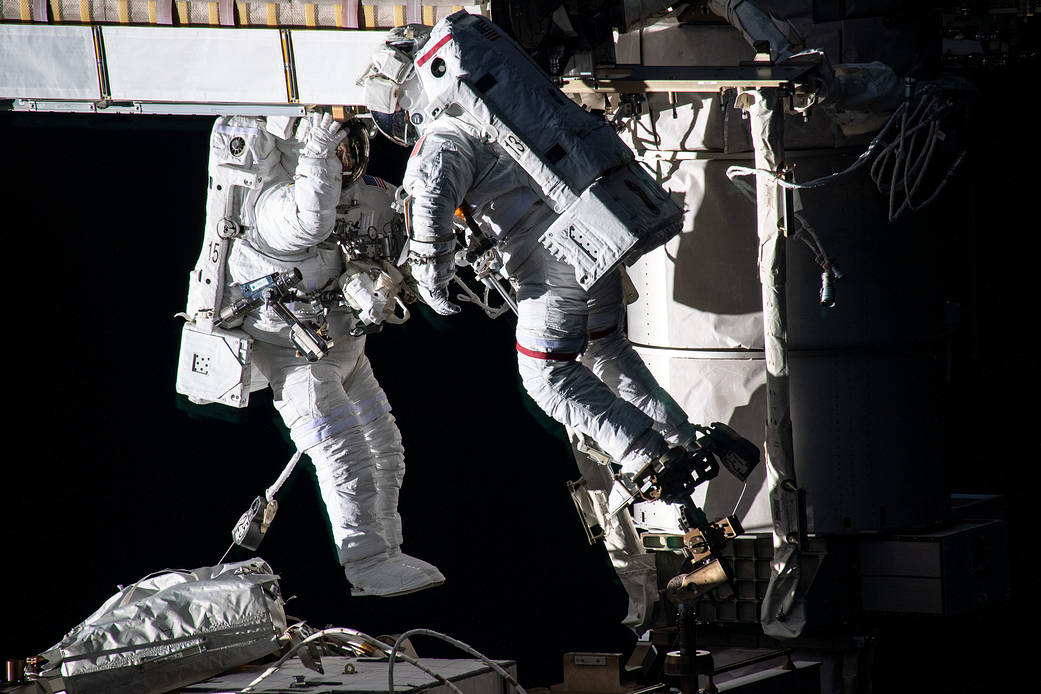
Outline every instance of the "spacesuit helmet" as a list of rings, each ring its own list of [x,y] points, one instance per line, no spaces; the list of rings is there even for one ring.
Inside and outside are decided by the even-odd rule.
[[[401,145],[412,145],[418,138],[418,133],[410,119],[410,110],[420,108],[424,99],[422,87],[415,73],[414,60],[419,50],[429,37],[431,28],[421,24],[410,24],[389,30],[383,45],[374,51],[368,67],[356,83],[364,89],[364,103],[371,113],[376,127],[386,136]]]
[[[336,153],[343,166],[342,187],[346,188],[358,180],[365,171],[368,165],[370,154],[370,137],[368,127],[358,118],[352,118],[343,124],[342,128],[347,133],[347,137],[337,146]]]

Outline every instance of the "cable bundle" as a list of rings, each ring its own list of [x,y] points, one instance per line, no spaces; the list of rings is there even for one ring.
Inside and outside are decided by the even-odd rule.
[[[931,194],[925,195],[922,190],[939,144],[947,138],[941,127],[941,121],[954,107],[954,100],[930,85],[922,91],[922,98],[914,105],[914,82],[908,79],[904,103],[899,110],[900,128],[893,141],[881,150],[871,166],[870,175],[880,192],[889,196],[888,220],[893,221],[906,212],[922,209],[934,201],[960,166],[965,156],[964,150],[958,153],[939,182],[934,185]]]
[[[409,636],[422,634],[435,637],[450,643],[479,659],[491,668],[510,684],[517,694],[526,694],[519,682],[497,663],[463,642],[441,633],[427,629],[414,629],[401,634],[392,647],[383,641],[358,631],[342,627],[328,628],[311,632],[304,624],[297,624],[287,629],[287,634],[294,631],[304,637],[293,645],[281,658],[238,693],[245,694],[253,692],[258,685],[277,671],[302,648],[319,641],[350,650],[359,655],[370,656],[380,654],[388,659],[388,692],[394,692],[393,665],[399,659],[416,667],[456,694],[464,694],[456,685],[440,674],[428,668],[415,659],[402,653],[400,649]]]

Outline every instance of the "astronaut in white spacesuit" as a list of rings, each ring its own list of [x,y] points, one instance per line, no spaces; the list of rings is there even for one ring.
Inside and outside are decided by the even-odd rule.
[[[401,186],[408,194],[406,217],[409,223],[411,271],[424,301],[442,316],[458,312],[446,289],[455,272],[453,216],[458,207],[495,241],[518,294],[517,363],[526,391],[549,416],[588,437],[629,474],[677,447],[693,445],[697,432],[678,405],[656,382],[625,336],[623,288],[618,264],[641,254],[641,239],[604,244],[594,237],[586,254],[594,259],[585,267],[581,256],[584,251],[545,243],[563,221],[565,233],[557,236],[582,237],[584,225],[611,225],[605,218],[580,220],[588,196],[577,196],[607,168],[618,171],[638,207],[615,216],[630,217],[637,228],[641,214],[659,217],[645,227],[652,248],[679,231],[681,212],[655,184],[630,166],[631,155],[612,132],[601,131],[593,117],[559,95],[559,91],[524,58],[505,55],[514,47],[487,19],[458,12],[431,29],[416,24],[390,31],[386,44],[374,53],[370,67],[358,82],[365,88],[367,104],[382,132],[403,143],[417,137]],[[579,173],[587,179],[571,185],[546,163],[581,159],[580,165],[598,156],[611,159],[599,169],[588,166]],[[573,138],[552,144],[531,161],[539,136],[556,137],[554,126]],[[489,95],[502,91],[499,111]],[[613,250],[610,245],[622,248],[613,258],[599,262]],[[566,105],[578,110],[576,123]],[[630,219],[612,223],[623,228]]]
[[[456,270],[453,219],[457,208],[497,246],[505,272],[516,290],[518,366],[523,385],[542,410],[569,428],[585,483],[575,497],[597,509],[610,559],[630,599],[624,623],[639,635],[651,624],[658,595],[654,557],[642,548],[629,515],[609,513],[613,472],[592,462],[583,450],[595,450],[620,466],[623,480],[666,459],[687,459],[700,433],[672,397],[659,386],[626,337],[622,265],[679,233],[682,211],[633,160],[632,154],[603,120],[568,101],[516,44],[484,18],[459,11],[431,28],[414,25],[392,30],[359,82],[365,89],[366,103],[381,131],[404,145],[416,139],[404,176],[411,270],[422,299],[439,314],[450,315],[459,311],[446,292]]]
[[[227,260],[228,283],[232,289],[265,275],[297,268],[303,276],[292,302],[285,304],[297,318],[322,326],[321,335],[333,343],[326,355],[312,362],[299,354],[290,338],[289,325],[264,305],[242,316],[241,329],[254,338],[252,363],[271,385],[275,404],[299,450],[313,461],[341,563],[354,595],[394,596],[442,584],[445,577],[431,564],[401,552],[401,519],[396,506],[405,470],[401,438],[387,400],[364,353],[365,337],[350,334],[357,320],[345,306],[330,298],[340,298],[338,280],[344,271],[344,254],[331,238],[339,211],[376,230],[391,222],[394,189],[376,177],[362,176],[358,150],[330,114],[312,116],[300,121],[295,139],[272,138],[274,146],[259,197],[255,198],[252,224],[243,225],[243,233],[233,241]]]

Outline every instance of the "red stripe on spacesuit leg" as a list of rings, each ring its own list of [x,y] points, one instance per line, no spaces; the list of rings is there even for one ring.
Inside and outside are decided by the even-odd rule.
[[[439,40],[429,51],[425,53],[417,60],[416,64],[420,67],[431,58],[434,53],[435,53],[448,42],[452,39],[451,34],[447,34]]]
[[[569,361],[574,359],[579,355],[576,353],[545,352],[528,349],[524,347],[518,342],[516,346],[518,352],[527,356],[538,359],[560,361]]]

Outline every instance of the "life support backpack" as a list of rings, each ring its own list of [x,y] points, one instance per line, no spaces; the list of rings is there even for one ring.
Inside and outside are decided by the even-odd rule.
[[[588,289],[620,262],[629,264],[681,231],[682,210],[638,162],[607,121],[571,102],[520,47],[484,17],[459,11],[438,22],[413,60],[426,100],[411,116],[421,129],[429,122],[465,112],[478,123],[486,139],[501,146],[533,180],[546,203],[560,216],[540,240],[554,255],[575,267],[579,284]]]
[[[202,249],[195,266],[189,276],[187,304],[184,319],[175,390],[197,403],[218,402],[236,407],[246,407],[250,390],[255,390],[251,365],[252,339],[242,331],[215,328],[226,284],[226,261],[231,240],[240,234],[244,226],[252,226],[255,202],[266,180],[275,173],[281,158],[276,138],[266,130],[266,119],[240,116],[222,116],[217,118],[211,131],[206,209]]]

